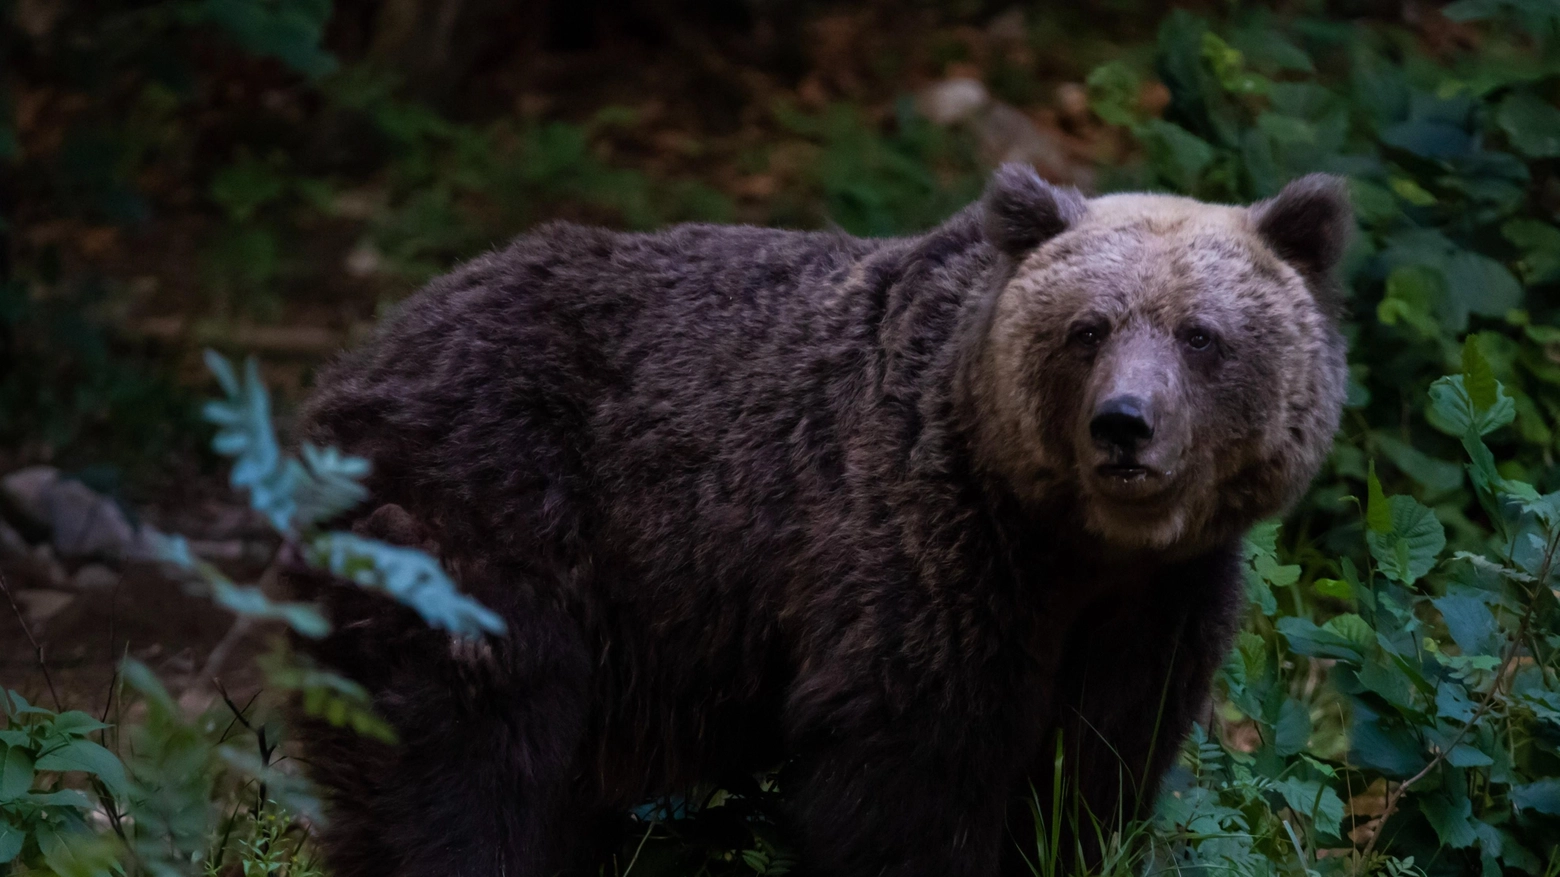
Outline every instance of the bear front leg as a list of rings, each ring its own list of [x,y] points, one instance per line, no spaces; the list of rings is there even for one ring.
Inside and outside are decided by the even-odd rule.
[[[781,779],[801,839],[804,873],[824,877],[953,877],[990,875],[996,870],[1008,786],[996,763],[1001,760],[975,743],[951,744],[939,740],[938,729],[900,719],[890,730],[862,739],[835,738],[820,745],[807,745],[807,755],[796,764],[794,776]]]
[[[1182,567],[1154,583],[1144,599],[1126,601],[1074,630],[1062,666],[1063,696],[1056,715],[1064,746],[1064,858],[1080,847],[1088,864],[1097,864],[1101,846],[1124,821],[1146,817],[1152,811],[1163,775],[1172,765],[1193,722],[1206,707],[1213,677],[1229,650],[1244,602],[1233,555],[1220,554]],[[1043,803],[1049,803],[1054,744],[1046,743],[1035,779]]]
[[[443,638],[449,656],[422,655],[422,661],[400,667],[374,704],[397,735],[395,744],[377,743],[313,721],[305,728],[329,819],[323,840],[334,874],[342,877],[550,877],[571,865],[585,816],[574,783],[577,751],[588,707],[583,662],[547,659],[526,668],[517,651],[534,649],[533,655],[567,656],[573,651],[563,628],[546,629],[534,622],[510,626],[509,640],[457,644]]]

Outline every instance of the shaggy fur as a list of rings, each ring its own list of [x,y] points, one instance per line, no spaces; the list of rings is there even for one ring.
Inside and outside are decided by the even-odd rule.
[[[1085,199],[1007,166],[984,199],[923,236],[888,240],[696,224],[643,235],[551,224],[434,282],[361,349],[326,372],[305,415],[303,437],[371,458],[376,511],[358,529],[438,553],[462,587],[508,620],[508,636],[457,644],[375,597],[321,582],[338,629],[317,652],[366,686],[401,743],[383,747],[316,724],[306,727],[313,771],[328,793],[328,853],[339,876],[531,875],[592,867],[613,815],[652,796],[778,764],[806,869],[819,875],[988,875],[1013,862],[1004,818],[1032,781],[1047,789],[1058,731],[1066,747],[1066,781],[1101,819],[1142,812],[1198,709],[1238,622],[1238,541],[1251,522],[1284,509],[1311,478],[1335,430],[1343,391],[1343,348],[1322,296],[1350,214],[1335,184],[1310,178],[1254,211],[1152,195]],[[1126,391],[1143,404],[1153,437],[1132,448],[1090,434],[1098,406]]]

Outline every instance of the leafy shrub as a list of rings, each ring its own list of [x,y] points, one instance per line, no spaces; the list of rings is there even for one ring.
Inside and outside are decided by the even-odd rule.
[[[14,692],[4,692],[5,729],[0,731],[0,864],[19,863],[31,873],[73,877],[113,873],[117,867],[158,876],[220,872],[230,851],[244,874],[317,875],[305,831],[293,822],[294,813],[318,818],[318,806],[300,777],[277,769],[281,728],[274,703],[268,721],[226,698],[193,722],[150,668],[126,658],[119,679],[145,710],[145,718],[123,730],[124,761],[103,743],[111,726],[79,711],[57,713],[29,704]],[[218,427],[213,448],[233,460],[231,479],[283,539],[272,568],[289,556],[390,597],[416,610],[429,623],[459,636],[502,635],[505,625],[494,613],[459,592],[436,561],[419,551],[317,527],[366,497],[359,480],[369,471],[365,461],[305,445],[298,458],[283,453],[275,437],[267,394],[252,358],[241,375],[222,357],[208,352],[208,363],[226,396],[205,406],[205,418]],[[363,688],[280,647],[262,662],[272,697],[293,695],[304,712],[377,739],[393,740],[393,732],[375,715]],[[158,552],[170,566],[204,585],[214,602],[234,612],[239,626],[262,620],[278,621],[303,637],[318,638],[330,630],[314,605],[277,601],[258,586],[234,583],[217,568],[194,557],[182,537],[167,537]],[[236,725],[248,733],[248,749],[227,741]],[[85,778],[84,789],[63,784],[72,777]]]
[[[1554,261],[1560,254],[1560,232],[1547,194],[1554,156],[1555,16],[1527,4],[1467,3],[1448,6],[1446,15],[1465,20],[1513,13],[1525,28],[1480,29],[1478,51],[1432,59],[1406,34],[1315,19],[1280,25],[1256,13],[1217,28],[1184,12],[1173,13],[1161,28],[1154,72],[1172,96],[1164,118],[1146,116],[1137,99],[1146,72],[1118,62],[1096,70],[1088,82],[1098,116],[1122,127],[1141,148],[1142,161],[1117,173],[1114,182],[1228,200],[1266,198],[1293,176],[1321,169],[1349,176],[1362,230],[1346,266],[1352,377],[1347,417],[1327,470],[1278,543],[1275,524],[1254,532],[1248,554],[1252,618],[1220,675],[1221,699],[1212,728],[1197,732],[1157,811],[1153,844],[1166,866],[1258,873],[1554,873],[1560,866],[1560,731],[1555,552],[1560,526],[1552,425],[1560,409]]]

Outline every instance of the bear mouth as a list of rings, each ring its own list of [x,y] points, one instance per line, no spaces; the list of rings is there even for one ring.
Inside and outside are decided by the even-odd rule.
[[[1133,463],[1112,463],[1096,466],[1096,473],[1104,478],[1127,482],[1137,481],[1146,479],[1152,474],[1147,467]]]
[[[1147,501],[1152,502],[1170,487],[1164,474],[1153,468],[1134,461],[1115,461],[1094,467],[1092,482],[1097,493],[1110,500],[1140,503]]]

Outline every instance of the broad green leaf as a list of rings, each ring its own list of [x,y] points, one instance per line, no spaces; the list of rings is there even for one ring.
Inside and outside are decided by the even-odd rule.
[[[1320,595],[1342,600],[1350,600],[1354,598],[1355,594],[1354,588],[1347,580],[1326,578],[1318,578],[1312,584],[1313,589]]]
[[[1383,574],[1406,585],[1412,584],[1432,569],[1446,543],[1444,527],[1430,509],[1408,495],[1395,495],[1386,500],[1392,524],[1386,532],[1379,531],[1374,524],[1366,534],[1367,543]]]
[[[1453,314],[1446,313],[1448,297],[1444,276],[1439,269],[1430,265],[1416,263],[1400,265],[1392,269],[1386,281],[1385,295],[1377,307],[1377,320],[1386,325],[1404,324],[1418,332],[1421,337],[1428,339],[1440,337],[1442,330],[1460,331],[1466,323],[1466,314],[1460,310]]]
[[[1399,469],[1427,490],[1430,497],[1445,494],[1462,486],[1465,475],[1463,467],[1457,463],[1433,458],[1418,449],[1383,432],[1373,432],[1371,439],[1380,452]]]
[[[1353,630],[1343,634],[1333,628],[1319,627],[1307,619],[1290,616],[1278,619],[1276,626],[1289,642],[1291,650],[1308,657],[1331,658],[1359,664],[1370,651],[1352,636]]]
[[[503,633],[506,626],[500,617],[458,590],[436,559],[419,550],[392,545],[345,532],[328,532],[316,537],[309,546],[310,564],[367,588],[381,591],[415,610],[431,625],[468,637]]]
[[[1493,615],[1486,604],[1476,597],[1455,595],[1436,599],[1432,602],[1440,612],[1454,640],[1465,655],[1497,653],[1500,647],[1500,629]]]
[[[7,746],[0,754],[0,803],[13,800],[26,794],[31,787],[34,775],[34,759],[30,752],[20,746]]]
[[[1529,284],[1548,283],[1560,278],[1560,229],[1550,223],[1536,220],[1514,219],[1502,225],[1502,234],[1523,252],[1518,267],[1524,281]],[[1541,329],[1551,327],[1535,327]]]
[[[1481,414],[1489,411],[1499,403],[1501,388],[1488,361],[1479,348],[1477,335],[1470,334],[1465,340],[1461,355],[1463,370],[1464,386],[1475,412]]]
[[[1394,707],[1412,716],[1423,712],[1425,705],[1416,695],[1416,688],[1411,679],[1402,671],[1399,663],[1394,660],[1385,662],[1375,661],[1366,662],[1357,673],[1359,683],[1378,695]]]
[[[1496,113],[1496,120],[1516,149],[1531,158],[1552,158],[1560,155],[1560,111],[1546,101],[1525,92],[1513,92],[1501,103]]]
[[[1286,804],[1296,812],[1311,818],[1318,832],[1334,837],[1339,834],[1345,810],[1343,801],[1332,788],[1316,780],[1303,780],[1291,778],[1278,783],[1274,787],[1283,797]]]
[[[1366,511],[1366,522],[1368,530],[1373,533],[1383,534],[1392,532],[1393,519],[1383,490],[1375,472],[1373,459],[1369,465],[1367,480],[1368,492]]]
[[[1312,730],[1312,724],[1309,712],[1305,705],[1289,697],[1283,702],[1278,720],[1274,725],[1274,747],[1280,755],[1288,756],[1302,751],[1306,746]]]
[[[1434,417],[1430,418],[1432,425],[1455,436],[1482,436],[1512,422],[1516,414],[1515,402],[1501,388],[1496,402],[1491,408],[1481,411],[1476,408],[1464,385],[1464,376],[1459,374],[1440,378],[1431,385],[1429,393]]]
[[[1120,61],[1113,61],[1095,68],[1086,79],[1086,87],[1091,110],[1109,125],[1126,126],[1136,123],[1142,114],[1138,104],[1141,87],[1140,77],[1130,65]]]
[[[22,829],[10,821],[5,814],[0,813],[0,865],[4,865],[14,860],[21,850],[25,842],[25,835]]]
[[[1215,152],[1208,142],[1177,125],[1160,119],[1152,119],[1142,127],[1142,139],[1156,166],[1178,187],[1184,190],[1194,189],[1203,170],[1214,160]]]
[[[1441,684],[1436,693],[1436,702],[1437,712],[1440,717],[1449,721],[1466,722],[1472,719],[1477,706],[1467,696],[1463,687],[1458,683],[1447,681]]]
[[[329,632],[329,624],[316,608],[308,604],[272,601],[257,587],[236,585],[221,579],[211,581],[213,601],[239,615],[260,620],[278,620],[285,623],[293,630],[306,637],[317,639]]]
[[[59,877],[106,877],[114,873],[116,864],[111,845],[106,838],[99,838],[82,829],[63,828],[49,822],[40,822],[34,832],[45,862]]]
[[[1462,797],[1455,801],[1443,794],[1434,794],[1418,799],[1421,811],[1435,830],[1442,844],[1448,847],[1459,849],[1471,846],[1479,839],[1472,825],[1472,807],[1468,798]]]
[[[1528,784],[1512,787],[1510,794],[1513,805],[1519,810],[1531,810],[1551,815],[1560,815],[1560,778],[1549,777]]]
[[[36,770],[69,771],[82,771],[98,777],[113,796],[122,800],[127,796],[129,790],[124,768],[117,756],[97,743],[83,739],[74,739],[41,755],[36,762]]]
[[[1447,763],[1454,767],[1465,768],[1487,767],[1494,764],[1494,759],[1482,751],[1466,743],[1460,743],[1447,753]]]
[[[1397,721],[1383,720],[1361,701],[1356,699],[1354,706],[1354,721],[1348,732],[1351,749],[1350,759],[1353,763],[1367,766],[1393,777],[1409,777],[1422,768],[1427,761],[1417,735]]]
[[[111,726],[98,720],[85,712],[74,710],[58,714],[52,723],[54,733],[81,737],[91,733]]]
[[[1522,286],[1503,264],[1480,254],[1458,250],[1446,263],[1442,269],[1449,294],[1472,313],[1502,318],[1510,310],[1519,306],[1522,301]]]
[[[58,789],[52,792],[40,793],[31,793],[20,799],[29,804],[38,806],[63,807],[85,812],[92,809],[92,801],[81,791],[74,789]]]

